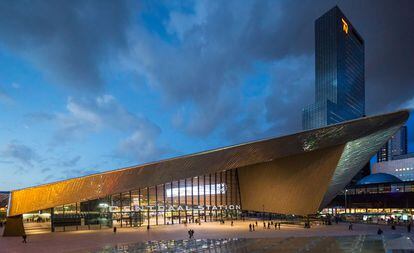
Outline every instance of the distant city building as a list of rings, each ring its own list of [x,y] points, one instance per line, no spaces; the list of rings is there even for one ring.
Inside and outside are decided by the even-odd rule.
[[[8,205],[8,203],[10,192],[0,191],[0,222],[4,222],[6,218],[7,209]]]
[[[395,156],[394,155],[393,160],[405,159],[410,158],[414,158],[414,153],[407,153],[407,154]]]
[[[414,181],[414,158],[411,154],[412,157],[409,157],[404,159],[388,160],[390,161],[381,162],[373,164],[372,168],[372,172],[373,174],[378,173],[385,173],[393,175],[397,177],[403,181]]]
[[[377,156],[377,162],[382,162],[396,159],[397,157],[408,154],[407,153],[407,126],[402,126],[399,131],[395,133],[387,143],[378,151]]]
[[[302,121],[303,129],[312,129],[362,117],[365,115],[365,91],[364,68],[364,41],[351,23],[337,6],[327,12],[315,21],[315,73],[316,77],[315,98],[316,102],[303,109],[302,116]]]
[[[0,191],[0,209],[6,207],[7,207],[9,196],[10,192],[6,191]]]

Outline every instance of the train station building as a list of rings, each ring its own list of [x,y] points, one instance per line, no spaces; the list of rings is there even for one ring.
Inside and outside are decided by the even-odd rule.
[[[50,224],[50,230],[55,231],[99,227],[121,227],[167,225],[185,223],[197,223],[240,218],[245,212],[259,212],[277,214],[307,216],[321,210],[331,202],[380,148],[408,120],[409,112],[404,110],[392,113],[358,119],[289,135],[230,146],[184,156],[62,181],[11,191],[7,206],[7,221],[3,236],[16,236],[25,233],[25,222],[46,222]]]

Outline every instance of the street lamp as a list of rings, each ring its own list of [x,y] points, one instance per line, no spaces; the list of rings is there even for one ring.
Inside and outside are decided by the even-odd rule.
[[[345,215],[347,211],[347,195],[348,189],[345,189],[344,193],[345,199]]]

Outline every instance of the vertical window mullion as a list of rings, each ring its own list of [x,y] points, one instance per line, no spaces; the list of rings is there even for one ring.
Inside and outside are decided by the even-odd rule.
[[[180,181],[179,179],[177,184],[178,186],[178,207],[180,206],[181,202],[181,196],[180,198],[181,192],[180,185]],[[178,212],[178,216],[179,224],[181,224],[181,211],[179,208]]]
[[[165,182],[163,185],[163,203],[164,209],[163,207],[164,217],[164,226],[166,223],[166,197]]]
[[[120,213],[121,211],[120,215],[121,227],[123,227],[123,208],[122,193],[119,194],[120,198]]]
[[[140,225],[138,226],[141,226],[143,222],[142,221],[142,211],[141,207],[142,209],[141,200],[141,188],[138,189],[138,194],[139,210],[138,214],[139,216],[139,223]]]
[[[185,204],[185,219],[186,223],[188,222],[187,217],[188,217],[187,214],[187,205],[188,207],[187,202],[187,179],[186,177],[184,181],[185,195],[185,202],[184,200]]]
[[[158,225],[158,188],[156,184],[155,187],[155,198],[156,198],[155,202],[156,218],[156,225]]]
[[[173,194],[173,183],[171,180],[170,184],[171,200],[171,205],[174,206],[174,204],[173,199],[174,201]],[[173,211],[171,211],[171,218],[172,224],[174,224]]]
[[[148,227],[150,224],[150,207],[149,209],[150,203],[150,187],[147,187],[147,213]]]
[[[206,221],[207,217],[206,219],[207,215],[206,204],[206,175],[203,175],[203,190],[204,200],[203,204],[204,208],[204,220],[206,223],[207,219]]]

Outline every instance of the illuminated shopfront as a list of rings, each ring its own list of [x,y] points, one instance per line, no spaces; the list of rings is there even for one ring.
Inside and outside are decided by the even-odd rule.
[[[331,203],[326,208],[322,210],[323,214],[337,215],[345,217],[349,220],[352,220],[360,222],[386,224],[391,222],[396,223],[403,223],[412,220],[414,212],[414,181],[406,182],[380,182],[374,183],[368,180],[379,174],[373,174],[360,180],[360,182],[371,182],[368,184],[358,184],[343,191],[335,197]],[[380,179],[386,179],[390,180],[393,178],[380,177]]]

